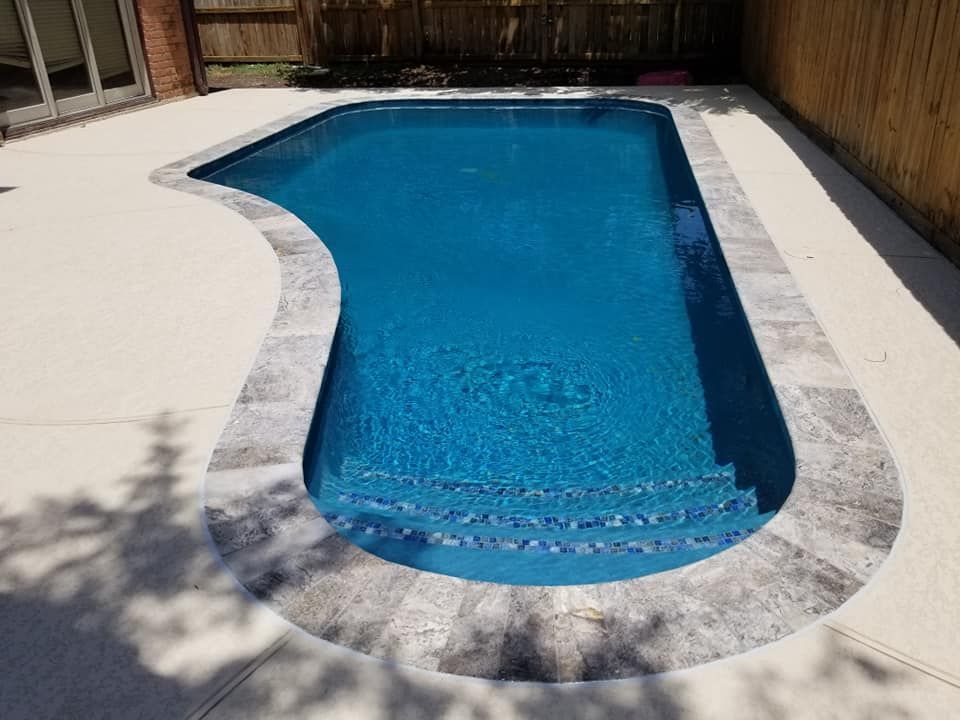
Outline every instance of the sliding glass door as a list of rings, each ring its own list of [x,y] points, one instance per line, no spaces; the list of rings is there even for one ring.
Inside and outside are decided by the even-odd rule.
[[[50,109],[43,84],[37,70],[37,63],[33,48],[24,30],[24,24],[20,9],[14,0],[0,0],[0,126],[30,121],[49,116]]]
[[[127,2],[115,0],[82,0],[91,43],[97,66],[97,74],[104,98],[107,103],[143,94],[145,90],[135,20],[132,9]]]
[[[11,125],[83,111],[146,93],[142,57],[135,28],[135,18],[129,0],[0,0],[0,126]]]
[[[29,0],[27,5],[43,61],[49,87],[59,115],[94,107],[99,103],[90,75],[90,60],[82,43],[78,26],[79,18],[71,0]]]

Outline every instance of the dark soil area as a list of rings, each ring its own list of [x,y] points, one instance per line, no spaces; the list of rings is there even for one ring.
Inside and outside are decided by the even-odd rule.
[[[628,86],[635,85],[640,75],[648,72],[683,69],[690,72],[692,84],[705,84],[736,81],[735,74],[714,65],[627,63],[612,65],[558,65],[467,63],[438,65],[386,63],[387,62],[339,64],[321,68],[280,64],[234,65],[213,65],[208,67],[208,77],[211,90],[252,87],[378,88],[387,87],[468,87]]]

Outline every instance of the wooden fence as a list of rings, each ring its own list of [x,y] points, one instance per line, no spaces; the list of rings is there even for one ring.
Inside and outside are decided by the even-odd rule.
[[[226,62],[303,61],[297,0],[194,0],[195,15],[204,59],[212,62],[221,61]]]
[[[195,0],[201,43],[206,61],[294,60],[314,64],[336,61],[375,60],[455,60],[598,61],[735,58],[739,47],[741,0]]]
[[[750,82],[833,149],[841,161],[904,215],[909,222],[956,262],[960,263],[960,0],[745,0],[742,54],[743,69]]]

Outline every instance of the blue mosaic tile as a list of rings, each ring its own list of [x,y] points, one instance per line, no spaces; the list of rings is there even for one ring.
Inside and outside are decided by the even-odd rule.
[[[531,517],[512,515],[495,515],[427,506],[421,504],[382,498],[353,492],[341,494],[338,499],[342,502],[389,512],[424,516],[432,519],[467,525],[475,524],[519,528],[548,528],[554,530],[579,529],[590,529],[602,527],[643,526],[686,520],[702,519],[706,517],[747,510],[756,506],[756,497],[748,494],[722,502],[658,513],[643,513],[625,514],[613,513],[580,518],[553,516]]]
[[[711,535],[675,538],[666,540],[643,540],[612,542],[578,542],[555,540],[510,538],[493,536],[487,537],[469,536],[444,532],[429,532],[407,528],[385,528],[382,524],[336,514],[328,514],[324,516],[330,524],[339,529],[396,540],[432,545],[444,545],[475,549],[532,552],[591,554],[655,553],[700,550],[713,547],[723,547],[739,542],[756,532],[756,528],[746,528],[742,530]]]

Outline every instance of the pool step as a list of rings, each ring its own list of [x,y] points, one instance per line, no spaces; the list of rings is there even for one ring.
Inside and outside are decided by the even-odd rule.
[[[702,550],[720,548],[737,543],[756,532],[755,527],[732,530],[717,533],[661,539],[597,542],[582,542],[561,540],[521,538],[454,533],[397,527],[380,522],[330,513],[324,516],[329,523],[340,530],[365,534],[403,542],[474,549],[529,552],[591,554],[618,554],[659,553]]]
[[[607,527],[648,526],[687,520],[694,521],[735,513],[745,513],[757,507],[756,497],[751,490],[720,502],[700,504],[688,507],[649,513],[606,513],[584,516],[556,515],[531,516],[514,514],[501,514],[452,509],[353,492],[340,494],[339,503],[368,508],[398,516],[412,516],[428,520],[467,525],[478,525],[508,527],[519,529],[543,528],[553,530],[580,530]]]
[[[575,499],[597,497],[654,493],[665,490],[695,487],[714,482],[734,482],[735,474],[733,470],[724,468],[714,473],[709,473],[690,478],[682,478],[646,481],[635,483],[620,483],[603,486],[585,487],[530,488],[528,487],[427,478],[407,475],[397,475],[376,471],[362,471],[359,475],[360,480],[384,480],[394,484],[423,487],[445,491],[475,495],[524,498],[560,498]]]

